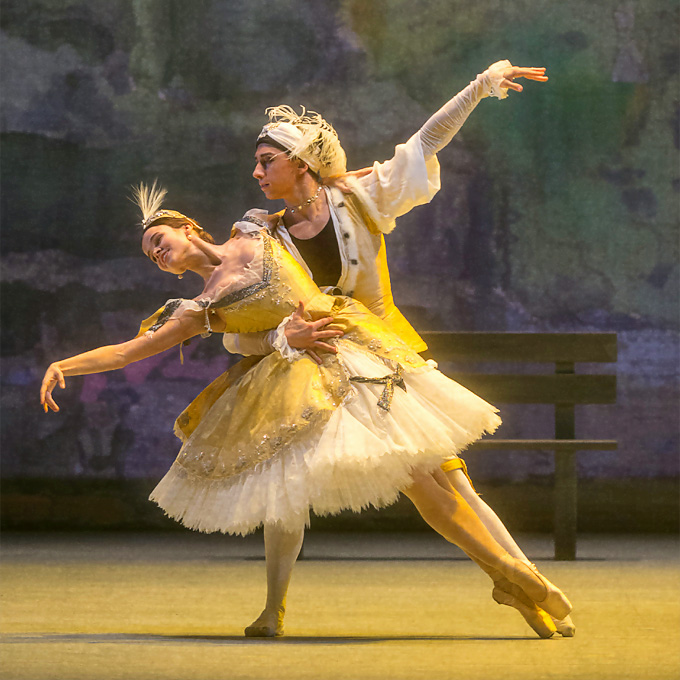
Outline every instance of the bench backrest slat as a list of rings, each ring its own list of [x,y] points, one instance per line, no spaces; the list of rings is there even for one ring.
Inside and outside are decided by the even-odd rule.
[[[509,374],[469,374],[452,372],[447,375],[490,403],[565,404],[612,404],[616,402],[616,375],[565,374],[543,375]]]
[[[504,333],[430,331],[421,333],[433,356],[438,361],[459,361],[463,362],[486,361],[568,362],[617,362],[617,337],[615,333]]]

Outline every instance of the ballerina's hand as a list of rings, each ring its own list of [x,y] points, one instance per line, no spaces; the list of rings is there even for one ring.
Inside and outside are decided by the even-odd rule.
[[[531,67],[509,67],[503,71],[503,79],[500,85],[503,88],[511,89],[518,92],[523,92],[523,87],[519,84],[514,82],[514,78],[523,78],[540,82],[547,82],[548,78],[545,74],[546,69],[543,67],[539,68]]]
[[[43,379],[40,391],[40,402],[47,414],[48,408],[56,412],[60,410],[52,396],[53,389],[58,385],[63,389],[65,388],[65,382],[63,373],[56,364],[51,364],[48,368]]]
[[[333,322],[333,317],[326,317],[313,321],[308,321],[304,318],[305,312],[303,303],[299,301],[299,304],[285,328],[284,332],[289,345],[297,350],[304,350],[318,364],[323,363],[317,352],[322,351],[337,353],[337,348],[329,344],[325,340],[341,337],[344,333],[339,329],[328,326]]]
[[[359,179],[367,175],[372,171],[372,167],[368,167],[358,170],[345,172],[345,174],[332,176],[324,179],[324,183],[325,185],[339,189],[342,193],[347,194],[352,193],[352,190],[347,183],[347,178],[352,177]]]

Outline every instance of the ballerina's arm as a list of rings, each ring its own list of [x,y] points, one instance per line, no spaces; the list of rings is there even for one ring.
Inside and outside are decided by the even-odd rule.
[[[149,337],[145,334],[122,343],[100,347],[51,364],[45,373],[40,390],[40,402],[46,412],[50,409],[58,413],[59,409],[51,394],[58,384],[64,390],[66,376],[72,376],[96,373],[119,369],[139,360],[158,354],[182,342],[203,332],[205,328],[204,314],[188,311],[177,318],[171,319]]]

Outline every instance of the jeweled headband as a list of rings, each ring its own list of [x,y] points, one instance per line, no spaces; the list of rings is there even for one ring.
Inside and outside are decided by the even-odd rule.
[[[290,106],[281,106],[268,108],[266,112],[271,122],[264,126],[258,138],[258,143],[266,138],[271,139],[288,151],[291,156],[298,158],[304,162],[322,178],[346,173],[346,156],[334,128],[317,113],[303,109],[299,116]]]
[[[177,211],[165,209],[160,209],[163,201],[167,193],[167,190],[157,185],[155,179],[151,186],[140,183],[139,187],[133,187],[133,196],[142,213],[142,220],[141,225],[144,231],[154,222],[160,218],[178,218],[184,220],[188,223],[193,225],[199,229],[202,229],[194,220]]]

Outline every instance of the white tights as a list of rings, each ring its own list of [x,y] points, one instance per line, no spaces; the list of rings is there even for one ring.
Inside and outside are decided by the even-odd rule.
[[[259,617],[248,627],[253,629],[252,634],[270,636],[283,631],[283,620],[285,613],[286,596],[295,562],[300,552],[304,536],[304,523],[296,531],[284,530],[280,525],[264,525],[264,535],[267,581],[267,595],[265,608]]]

